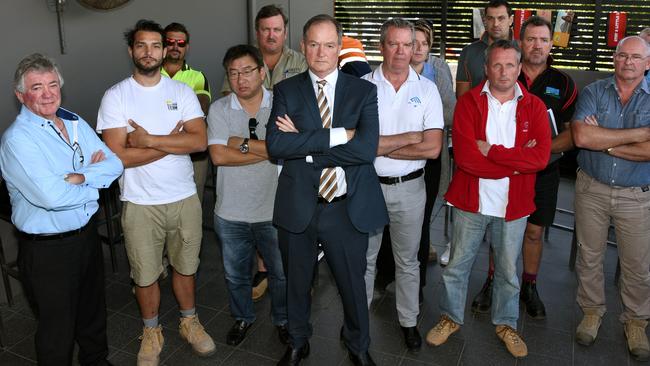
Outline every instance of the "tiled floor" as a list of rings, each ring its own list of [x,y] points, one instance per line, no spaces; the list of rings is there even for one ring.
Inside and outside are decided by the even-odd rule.
[[[573,333],[581,314],[575,303],[576,279],[568,267],[571,237],[567,232],[551,228],[549,241],[545,245],[543,260],[538,286],[547,308],[547,320],[536,321],[521,313],[519,329],[528,345],[530,355],[521,361],[510,356],[495,335],[488,315],[472,316],[467,305],[466,324],[445,345],[435,348],[424,345],[419,353],[409,353],[404,346],[396,316],[394,295],[389,289],[376,299],[371,308],[371,354],[379,365],[618,365],[639,365],[628,356],[621,324],[616,319],[622,308],[614,281],[616,262],[616,248],[609,248],[605,265],[608,302],[608,309],[597,342],[589,348],[576,345]],[[165,345],[161,359],[165,365],[274,365],[284,351],[269,320],[270,303],[268,297],[256,304],[258,319],[245,340],[237,348],[225,345],[225,335],[232,323],[229,313],[221,260],[214,233],[206,231],[197,283],[197,303],[201,321],[217,343],[217,352],[208,359],[197,358],[179,337],[177,329],[177,306],[171,292],[169,279],[162,282],[161,320],[164,327]],[[108,328],[111,361],[117,365],[134,365],[141,329],[137,305],[131,291],[124,251],[119,247],[120,273],[114,274],[108,270],[106,292],[109,311]],[[342,321],[342,309],[337,293],[326,266],[322,264],[318,286],[315,291],[312,312],[314,335],[311,341],[312,351],[304,365],[350,365],[345,351],[338,341],[338,334]],[[0,306],[0,311],[8,332],[7,347],[0,351],[0,365],[31,365],[35,363],[33,340],[35,320],[24,300],[20,297],[14,307]],[[439,318],[438,302],[441,268],[438,264],[431,264],[419,324],[423,336]],[[483,245],[471,275],[469,299],[479,290],[485,278],[487,266],[487,246]],[[437,209],[439,213],[433,225],[433,239],[442,253],[444,243],[443,222],[444,210]],[[560,207],[572,208],[572,184],[563,179],[559,202]],[[559,214],[556,221],[572,225],[572,218]],[[206,205],[206,224],[211,222],[210,209]]]

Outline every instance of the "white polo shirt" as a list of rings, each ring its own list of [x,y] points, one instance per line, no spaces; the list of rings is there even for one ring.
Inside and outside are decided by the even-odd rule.
[[[487,142],[492,145],[501,145],[508,149],[514,147],[516,132],[516,111],[518,100],[523,96],[519,85],[515,83],[515,95],[513,99],[501,104],[491,93],[489,87],[489,81],[487,81],[484,86],[481,92],[487,94],[488,106],[488,114],[486,128],[486,134]],[[487,179],[479,178],[479,212],[484,215],[504,218],[508,202],[509,184],[509,177],[498,179]]]
[[[409,67],[409,74],[407,79],[396,92],[393,86],[384,76],[382,68],[383,64],[374,71],[361,77],[377,85],[379,121],[379,134],[383,136],[392,135],[415,131],[423,131],[431,129],[442,129],[444,125],[442,102],[436,85],[431,81],[419,75],[413,68]],[[417,160],[401,160],[380,156],[375,159],[374,165],[378,175],[382,177],[397,177],[406,175],[424,167],[427,159]]]

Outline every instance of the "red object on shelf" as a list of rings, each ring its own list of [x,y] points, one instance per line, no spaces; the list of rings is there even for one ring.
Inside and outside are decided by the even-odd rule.
[[[520,35],[520,31],[523,23],[527,19],[532,16],[532,10],[515,10],[514,13],[514,18],[513,27],[514,25],[513,34],[513,38],[515,39],[519,39]]]
[[[627,21],[627,13],[615,11],[609,13],[608,21],[607,42],[608,47],[616,47],[621,39],[625,37]]]

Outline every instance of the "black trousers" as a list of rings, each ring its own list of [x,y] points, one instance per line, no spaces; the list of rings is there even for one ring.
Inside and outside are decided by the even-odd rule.
[[[420,288],[426,286],[426,280],[430,238],[430,222],[436,198],[438,194],[439,188],[441,169],[441,162],[440,157],[436,159],[430,159],[426,161],[424,176],[426,191],[426,198],[424,216],[420,244],[418,254],[418,259],[420,263]],[[377,276],[378,286],[383,287],[394,280],[395,267],[389,232],[390,228],[387,226],[384,233],[380,250],[377,260]]]
[[[314,214],[305,232],[295,234],[278,227],[278,236],[287,282],[288,329],[291,337],[291,343],[294,348],[302,347],[312,335],[312,327],[310,322],[312,277],[317,258],[317,242],[322,244],[326,260],[334,277],[342,300],[344,312],[344,337],[350,351],[358,355],[366,352],[370,342],[368,312],[364,278],[366,266],[366,254],[368,243],[368,234],[357,231],[349,220],[346,200],[327,204],[318,204]]]
[[[100,242],[93,219],[87,229],[81,233],[67,238],[35,241],[21,236],[19,242],[18,264],[26,296],[38,320],[37,330],[35,340],[38,365],[71,365],[75,340],[79,346],[79,364],[84,365],[103,365],[108,354],[108,348],[106,330],[106,313],[103,256]]]

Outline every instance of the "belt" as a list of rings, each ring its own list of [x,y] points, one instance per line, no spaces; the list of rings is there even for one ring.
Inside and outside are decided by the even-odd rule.
[[[404,182],[418,178],[423,175],[424,171],[424,169],[419,169],[415,171],[403,176],[399,177],[378,177],[381,184],[392,185],[402,182]]]
[[[19,231],[20,236],[27,240],[32,241],[42,241],[62,239],[81,234],[91,225],[87,224],[86,225],[78,229],[73,230],[61,233],[47,234],[34,234],[26,233]]]
[[[344,200],[346,197],[347,199],[347,193],[340,196],[335,197],[330,201],[328,201],[324,198],[320,196],[318,196],[318,198],[317,202],[320,203],[324,204],[328,204]]]

